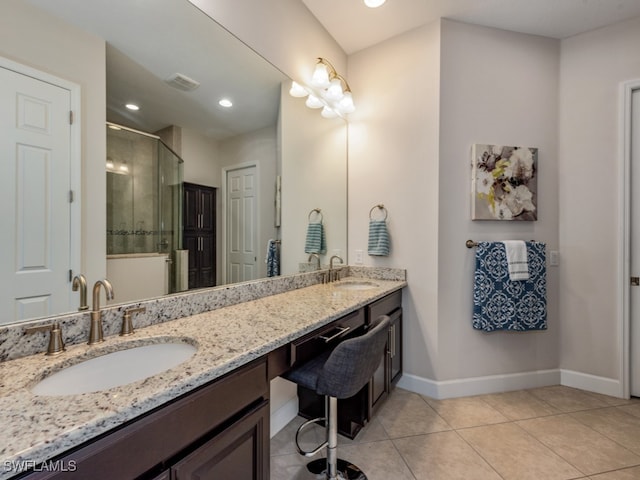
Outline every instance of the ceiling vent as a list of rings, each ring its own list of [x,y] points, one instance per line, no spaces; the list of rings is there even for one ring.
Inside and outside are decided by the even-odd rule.
[[[190,91],[195,89],[199,87],[200,83],[184,75],[179,73],[175,73],[166,79],[165,82],[175,88],[185,91]]]

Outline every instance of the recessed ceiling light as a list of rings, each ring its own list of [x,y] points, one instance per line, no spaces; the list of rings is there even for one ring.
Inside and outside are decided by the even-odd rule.
[[[125,105],[127,109],[134,111],[138,111],[140,107],[137,105],[130,103]]]
[[[227,108],[231,107],[233,104],[229,99],[223,98],[218,102],[220,106]]]
[[[365,5],[371,8],[375,8],[379,7],[384,4],[386,0],[364,0]]]

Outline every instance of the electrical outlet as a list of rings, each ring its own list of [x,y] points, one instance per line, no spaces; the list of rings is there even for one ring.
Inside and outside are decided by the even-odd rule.
[[[360,250],[355,250],[355,265],[363,265],[364,261],[364,254],[363,250],[359,249]]]
[[[550,266],[558,266],[559,264],[559,252],[552,249],[549,253],[549,262]]]

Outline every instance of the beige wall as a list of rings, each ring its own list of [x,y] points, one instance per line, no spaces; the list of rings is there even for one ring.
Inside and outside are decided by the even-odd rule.
[[[637,52],[640,41],[640,19],[636,19],[563,40],[561,51],[559,176],[561,180],[559,195],[561,264],[560,289],[561,295],[559,311],[562,322],[560,353],[560,366],[565,369],[613,379],[620,381],[621,332],[617,323],[622,307],[619,303],[622,277],[616,266],[621,242],[618,216],[620,191],[618,163],[619,147],[619,91],[621,82],[640,78],[640,57]]]
[[[558,363],[557,270],[549,270],[549,331],[532,334],[484,334],[471,329],[473,253],[464,246],[466,239],[534,238],[557,248],[557,128],[556,115],[559,48],[558,41],[447,21],[412,31],[349,57],[350,80],[360,106],[351,119],[349,141],[349,247],[351,260],[356,249],[366,249],[367,214],[372,205],[383,202],[388,210],[393,253],[387,258],[365,257],[365,264],[406,267],[409,283],[403,305],[405,312],[405,372],[421,379],[437,394],[437,382],[556,368]],[[540,150],[540,221],[523,223],[471,222],[470,217],[470,156],[472,143],[496,143],[537,146]]]
[[[106,247],[105,240],[106,218],[106,173],[105,169],[106,149],[105,123],[106,119],[105,43],[102,39],[92,36],[32,7],[24,2],[13,0],[3,0],[0,4],[0,56],[37,69],[77,84],[81,86],[82,172],[82,270],[88,281],[93,282],[106,275]]]
[[[558,197],[557,120],[559,58],[559,42],[551,39],[442,20],[440,123],[438,258],[439,380],[447,380],[538,371],[558,368],[559,323],[557,303],[558,267],[547,267],[547,286],[548,330],[534,333],[482,333],[471,328],[474,251],[465,247],[465,240],[532,239],[547,243],[547,251],[558,249]],[[538,147],[538,221],[532,222],[470,221],[471,147],[475,143]]]
[[[388,266],[407,268],[409,285],[404,294],[404,371],[429,378],[435,378],[438,359],[438,186],[439,164],[438,137],[440,54],[440,25],[436,23],[412,31],[355,54],[349,57],[349,79],[358,109],[349,118],[349,259],[353,261],[357,249],[363,250],[365,265]],[[369,212],[372,206],[383,203],[388,211],[388,226],[391,237],[391,255],[387,257],[369,257],[367,251]]]

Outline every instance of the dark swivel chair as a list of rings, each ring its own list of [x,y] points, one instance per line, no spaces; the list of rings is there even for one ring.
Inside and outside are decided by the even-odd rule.
[[[390,320],[388,316],[382,315],[373,321],[365,334],[342,341],[334,349],[316,357],[282,375],[289,380],[325,396],[325,417],[307,421],[299,427],[296,433],[296,445],[300,454],[311,457],[327,446],[327,458],[310,462],[307,467],[310,472],[317,474],[325,472],[327,479],[366,480],[366,476],[358,467],[337,457],[337,400],[352,397],[368,383],[379,365],[386,347]],[[325,420],[326,440],[312,451],[305,451],[300,448],[298,438],[301,431],[309,425]]]

